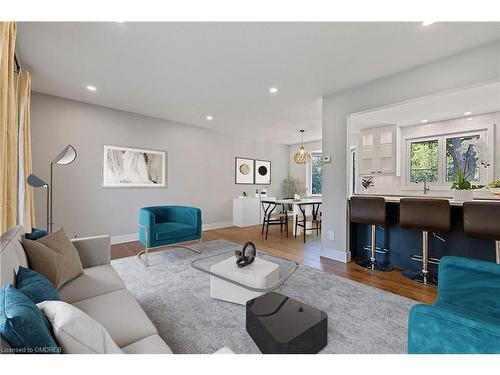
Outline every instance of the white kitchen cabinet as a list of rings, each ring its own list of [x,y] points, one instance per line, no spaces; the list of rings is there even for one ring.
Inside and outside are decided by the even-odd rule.
[[[366,175],[389,174],[396,174],[396,162],[397,134],[395,125],[374,128],[362,129],[360,133],[358,151],[359,149],[358,165],[359,175]]]

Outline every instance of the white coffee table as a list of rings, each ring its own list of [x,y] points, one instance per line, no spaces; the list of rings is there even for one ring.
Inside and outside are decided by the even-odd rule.
[[[239,304],[245,305],[247,301],[277,289],[298,269],[298,263],[258,251],[254,262],[246,267],[238,268],[234,255],[234,251],[226,251],[198,258],[191,261],[192,267],[209,275],[210,275],[210,296],[213,298]]]
[[[215,274],[222,276],[250,287],[266,289],[278,283],[279,279],[279,265],[275,263],[258,258],[251,264],[242,268],[238,268],[234,256],[210,266],[210,271]],[[236,285],[232,282],[225,281],[218,277],[210,275],[210,296],[217,299],[245,305],[248,300],[255,298],[264,294],[264,292],[258,292]]]

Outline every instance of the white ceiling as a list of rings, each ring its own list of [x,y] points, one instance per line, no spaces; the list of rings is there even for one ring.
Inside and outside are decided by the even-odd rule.
[[[211,128],[258,139],[264,139],[289,144],[299,142],[299,129],[306,129],[306,140],[321,139],[321,96],[417,66],[496,40],[500,38],[500,23],[436,23],[424,28],[420,23],[133,23],[18,23],[17,51],[21,64],[32,72],[34,91],[193,125]],[[279,87],[279,93],[271,97],[268,91],[271,86]],[[97,86],[96,93],[85,90],[86,85]],[[215,118],[209,122],[205,118],[208,114]]]
[[[472,87],[457,91],[440,94],[417,99],[388,107],[351,115],[351,133],[357,133],[360,129],[384,125],[395,124],[402,127],[422,124],[422,120],[427,120],[428,123],[450,119],[471,116],[464,113],[469,112],[473,115],[500,111],[500,82],[493,82],[488,84]]]

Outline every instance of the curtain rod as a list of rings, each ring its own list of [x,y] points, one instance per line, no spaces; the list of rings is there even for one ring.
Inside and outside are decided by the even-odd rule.
[[[16,73],[20,73],[19,72],[21,68],[19,62],[17,58],[17,56],[14,52],[14,61],[15,65],[14,70]]]

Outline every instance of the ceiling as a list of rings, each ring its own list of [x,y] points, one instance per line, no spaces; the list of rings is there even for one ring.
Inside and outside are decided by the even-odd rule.
[[[351,115],[351,133],[357,133],[360,129],[385,125],[396,124],[402,127],[423,124],[421,122],[428,123],[486,113],[500,111],[500,82],[493,82],[488,84],[472,87],[452,92],[435,95],[417,99],[388,107]]]
[[[402,71],[496,40],[500,38],[500,23],[436,23],[426,27],[419,23],[191,23],[48,23],[19,23],[16,50],[22,65],[32,72],[35,91],[197,126],[205,127],[253,138],[288,144],[297,143],[300,139],[298,129],[306,129],[305,140],[321,139],[321,96]],[[269,87],[277,87],[279,91],[274,96],[269,93]],[[96,92],[87,91],[86,85],[96,86]],[[214,116],[212,121],[205,120],[207,115]]]

